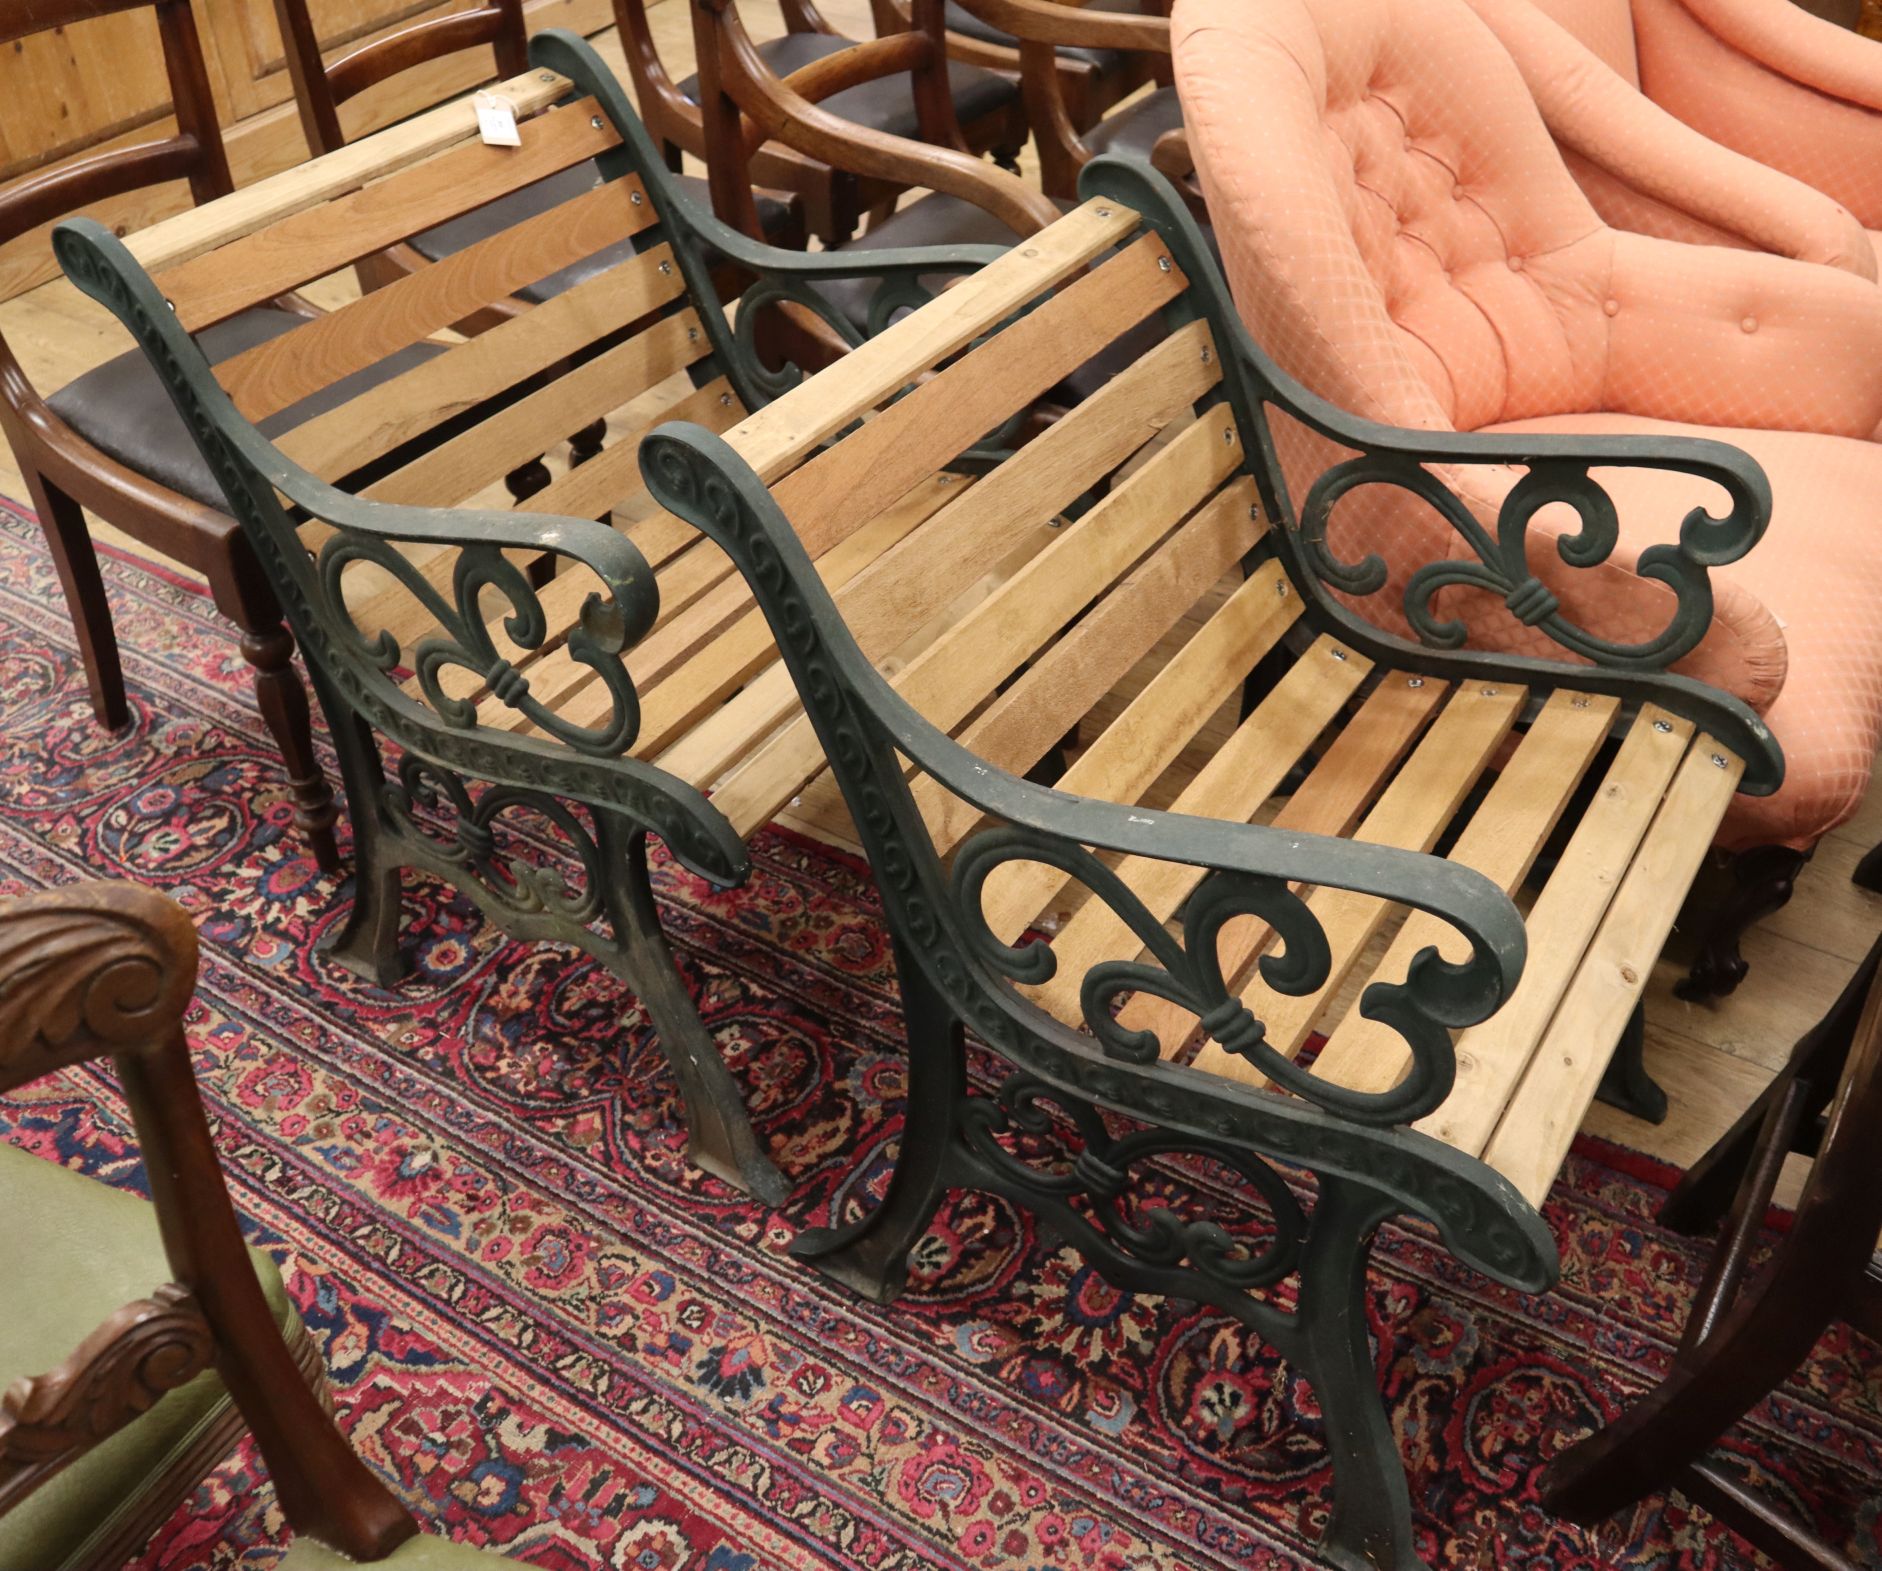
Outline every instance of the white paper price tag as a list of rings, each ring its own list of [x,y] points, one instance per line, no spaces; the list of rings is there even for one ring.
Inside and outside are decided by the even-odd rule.
[[[495,146],[521,147],[520,136],[517,128],[514,108],[508,100],[486,91],[479,91],[475,96],[474,104],[480,137],[485,144]]]

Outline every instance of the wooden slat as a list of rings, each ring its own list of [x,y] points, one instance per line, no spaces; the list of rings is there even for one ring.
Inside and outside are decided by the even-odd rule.
[[[1474,684],[1452,692],[1442,711],[1353,833],[1355,839],[1408,849],[1430,850],[1515,723],[1526,695],[1522,688]],[[1255,970],[1243,988],[1242,1000],[1262,1023],[1269,1045],[1289,1056],[1300,1049],[1317,1016],[1340,986],[1390,908],[1385,902],[1348,891],[1321,888],[1310,895],[1309,905],[1325,933],[1332,959],[1329,976],[1317,992],[1299,997],[1275,992]],[[1207,1041],[1198,1050],[1195,1067],[1246,1083],[1261,1084],[1265,1078],[1254,1064]],[[1375,759],[1391,750],[1389,738],[1364,741],[1353,765],[1333,775],[1334,801],[1350,801],[1353,781],[1365,781]],[[1267,929],[1253,925],[1234,934],[1235,951],[1223,951],[1224,974],[1236,975],[1267,940]],[[1309,803],[1316,793],[1303,788]]]
[[[1172,802],[1167,812],[1248,822],[1356,690],[1360,674],[1354,660],[1333,658],[1338,645],[1322,642],[1308,649]],[[1083,1023],[1079,994],[1086,971],[1106,959],[1137,959],[1141,948],[1133,931],[1107,903],[1088,900],[1052,941],[1058,969],[1050,983],[1030,991],[1036,1002],[1074,1027]],[[1168,920],[1204,876],[1205,869],[1184,863],[1129,856],[1115,870],[1160,924]]]
[[[127,248],[146,270],[161,279],[164,271],[270,224],[426,158],[478,134],[474,103],[467,97],[434,108],[331,153],[298,164],[208,204],[187,211],[126,237]],[[552,72],[533,69],[492,88],[515,106],[519,118],[546,108],[569,90],[569,81]]]
[[[478,141],[455,147],[432,160],[279,221],[172,268],[156,281],[190,332],[339,269],[456,216],[615,147],[620,139],[605,119],[596,127],[597,109],[592,98],[561,112],[520,123],[521,148],[499,148]]]
[[[1196,422],[1081,519],[1062,527],[1048,546],[891,678],[898,692],[934,725],[952,731],[1020,665],[1194,507],[1240,462],[1240,442],[1220,440],[1234,428],[1225,414]],[[765,748],[763,779],[755,774],[741,789],[784,801],[812,778],[824,762],[821,745],[807,716],[801,716]],[[1244,480],[1204,509],[1214,515],[1208,539],[1222,538],[1237,555],[1253,546],[1258,533],[1249,518],[1254,482]],[[717,681],[699,681],[691,702],[704,706],[729,689],[727,672]],[[723,639],[708,654],[730,659]]]
[[[1558,691],[1550,697],[1451,849],[1448,859],[1482,873],[1509,893],[1519,886],[1606,738],[1619,704],[1615,698]],[[1411,1062],[1402,1037],[1388,1026],[1361,1016],[1355,1005],[1335,1029],[1314,1065],[1316,1074],[1352,1089],[1377,1092],[1396,1086]],[[1468,949],[1450,924],[1426,912],[1411,913],[1374,971],[1375,981],[1402,982],[1414,957],[1431,945],[1455,959],[1465,958]]]
[[[672,300],[682,292],[685,284],[665,244],[496,326],[298,426],[277,440],[284,453],[312,472],[331,482],[427,433],[445,421],[547,369]]]
[[[1436,1138],[1474,1155],[1482,1150],[1522,1076],[1672,780],[1693,733],[1691,722],[1649,706],[1634,722],[1526,920],[1529,953],[1517,989],[1492,1018],[1462,1033],[1456,1044],[1457,1080],[1450,1097],[1418,1126]]]
[[[1744,764],[1710,736],[1702,735],[1684,758],[1673,783],[1511,1102],[1484,1150],[1484,1160],[1538,1208],[1546,1197],[1687,893],[1742,776]]]
[[[1018,410],[1024,409],[1181,291],[1188,282],[1172,265],[1160,237],[1147,234],[1124,252],[1058,292],[1039,307],[984,342],[773,486],[773,499],[795,524],[812,558],[883,509],[921,477],[943,467]]]
[[[776,661],[777,651],[764,613],[754,605],[644,696],[640,748],[648,757],[661,753],[754,673]],[[948,487],[933,483],[919,487],[820,559],[816,567],[826,586],[836,593],[954,497],[964,482],[958,481]],[[693,751],[689,765],[701,771],[700,778],[714,778],[744,751],[738,743],[703,741]],[[786,705],[795,695],[787,674],[778,668],[778,675],[767,675],[772,688],[784,684]],[[688,754],[679,754],[682,767],[688,766]]]
[[[998,767],[1021,775],[1046,755],[1071,724],[1083,718],[1239,560],[1246,549],[1235,534],[1223,536],[1212,517],[1198,514],[1173,534],[994,699],[957,737],[961,744]],[[980,821],[980,811],[924,774],[912,782],[912,795],[938,848],[946,854]],[[1289,625],[1300,613],[1300,602],[1283,575],[1272,579],[1271,588]]]
[[[445,507],[461,503],[520,464],[552,448],[593,419],[596,411],[615,407],[651,387],[700,354],[701,345],[688,336],[698,321],[690,307],[581,365],[545,387],[496,411],[487,419],[372,484],[363,494],[377,501]],[[711,385],[713,396],[731,389],[720,378]]]
[[[645,228],[653,220],[652,204],[632,205],[629,194],[640,189],[638,177],[629,176],[579,196],[522,224],[500,232],[318,318],[217,364],[216,375],[241,412],[258,421],[377,361]]]
[[[1270,822],[1270,827],[1315,835],[1343,835],[1349,832],[1409,751],[1450,689],[1450,684],[1393,674],[1381,679]],[[1175,1057],[1194,1035],[1198,1022],[1192,1011],[1148,993],[1135,993],[1118,1014],[1127,1029],[1154,1034],[1165,1057]],[[1222,974],[1233,982],[1267,945],[1273,930],[1257,917],[1243,916],[1230,921],[1215,938]],[[1208,1043],[1201,1051],[1213,1055],[1221,1051]]]
[[[1294,619],[1294,596],[1277,597],[1274,583],[1282,575],[1279,562],[1269,561],[1244,581],[1066,770],[1055,788],[1068,793],[1131,804],[1165,771],[1204,724],[1238,688],[1249,670],[1276,642]],[[1069,880],[1058,868],[1031,862],[1009,864],[993,872],[983,889],[982,908],[990,930],[1008,940],[1017,937]],[[1309,653],[1302,662],[1312,670],[1328,667],[1349,693],[1367,668],[1361,659],[1332,660],[1330,644]]]
[[[758,411],[728,434],[728,440],[767,485],[776,481],[824,440],[1031,301],[1070,277],[1138,227],[1138,215],[1114,202],[1095,198],[960,282],[854,350],[837,363]]]

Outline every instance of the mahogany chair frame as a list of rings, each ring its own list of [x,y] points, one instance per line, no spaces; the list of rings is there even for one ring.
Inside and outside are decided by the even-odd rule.
[[[193,1076],[182,1021],[194,990],[199,946],[191,919],[174,901],[128,882],[87,884],[32,894],[0,907],[0,1094],[86,1060],[109,1056],[119,1077],[149,1177],[155,1217],[173,1280],[111,1315],[55,1370],[15,1383],[0,1400],[0,1510],[13,1505],[201,1371],[213,1367],[254,1435],[291,1527],[365,1563],[383,1558],[418,1531],[416,1521],[346,1444],[324,1400],[324,1373],[309,1381],[281,1335],[246,1251]]]
[[[1171,78],[1166,60],[1132,52],[1121,70],[1106,72],[1088,60],[1058,55],[1049,57],[1058,97],[1074,133],[1089,129],[1111,108],[1147,83],[1168,84]],[[1023,80],[1024,46],[1007,47],[951,30],[945,30],[946,49],[951,59],[1005,72]],[[915,27],[913,0],[870,0],[878,37]],[[1022,32],[984,13],[979,6],[970,5],[965,8],[1019,40]],[[1093,43],[1083,38],[1062,41],[1072,47],[1123,48],[1135,50],[1136,46]],[[1047,129],[1028,105],[1028,114],[1033,132],[1043,140]],[[1145,0],[1167,16],[1170,0]],[[786,0],[791,4],[802,4],[805,0]]]
[[[1043,187],[1048,195],[1069,200],[1076,196],[1079,172],[1096,156],[1084,137],[1103,117],[1081,115],[1067,87],[1066,61],[1059,51],[1068,47],[1099,48],[1126,52],[1148,62],[1147,69],[1167,78],[1170,53],[1170,23],[1165,16],[1132,16],[1091,10],[1072,0],[958,0],[964,9],[1015,38],[1024,100],[1037,145]],[[1180,129],[1161,137],[1152,158],[1153,165],[1176,180],[1199,218],[1207,217],[1187,159],[1186,142]]]
[[[129,723],[129,710],[112,614],[83,510],[89,509],[130,536],[206,578],[214,604],[239,630],[241,651],[253,670],[257,704],[283,757],[292,792],[296,824],[325,871],[338,869],[333,794],[314,753],[307,694],[291,662],[295,647],[277,599],[234,518],[156,483],[103,453],[52,411],[0,337],[0,421],[38,515],[72,616],[94,713],[101,724],[116,731]],[[120,12],[147,8],[155,13],[176,119],[176,133],[98,152],[25,177],[0,193],[0,244],[59,216],[143,187],[182,178],[199,206],[232,190],[230,169],[214,109],[200,40],[188,0],[0,0],[0,47],[38,32]],[[276,303],[305,311],[286,297]]]
[[[920,177],[868,176],[781,137],[756,150],[741,167],[744,183],[795,193],[803,203],[807,229],[827,246],[852,236],[870,213],[880,211],[909,189],[924,183]],[[663,62],[649,24],[644,0],[613,0],[617,26],[642,120],[672,170],[679,171],[685,154],[705,162],[717,193],[722,173],[707,126],[710,110],[684,96]],[[1023,101],[1004,111],[961,125],[955,116],[944,70],[938,75],[949,104],[944,127],[919,111],[924,137],[945,137],[945,145],[995,157],[1011,166],[1027,136]],[[782,0],[789,31],[842,37],[809,0]],[[820,98],[872,79],[873,75],[807,78],[830,83],[807,97]],[[712,97],[704,54],[699,59],[699,97],[708,105]],[[816,62],[812,71],[831,65],[828,59]],[[762,67],[762,76],[777,80],[768,67]],[[701,30],[695,13],[695,36]]]
[[[1057,206],[1022,181],[973,155],[955,119],[942,37],[940,0],[916,0],[917,28],[855,45],[781,79],[769,68],[747,32],[733,0],[692,0],[702,117],[714,209],[723,221],[756,238],[759,230],[751,186],[765,149],[775,144],[810,155],[830,167],[847,171],[883,190],[924,189],[955,196],[992,214],[1023,238],[1057,219]],[[820,101],[855,85],[896,73],[909,74],[924,141],[916,142],[860,127],[823,108]]]
[[[1671,1370],[1659,1386],[1632,1402],[1615,1421],[1556,1458],[1542,1478],[1542,1498],[1551,1511],[1593,1522],[1655,1491],[1678,1488],[1782,1566],[1825,1571],[1854,1571],[1856,1562],[1780,1511],[1710,1454],[1720,1438],[1801,1364],[1831,1321],[1840,1320],[1882,1343],[1882,1269],[1874,1252],[1882,1225],[1882,1185],[1877,1184],[1874,1139],[1882,1117],[1882,947],[1879,939],[1829,1012],[1796,1046],[1783,1072],[1681,1180],[1661,1211],[1661,1221],[1690,1232],[1725,1223],[1699,1289]],[[1754,1275],[1761,1231],[1785,1158],[1795,1151],[1815,1158],[1791,1227]]]

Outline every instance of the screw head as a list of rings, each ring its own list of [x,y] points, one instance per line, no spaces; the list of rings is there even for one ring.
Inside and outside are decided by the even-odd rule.
[[[539,80],[545,83],[553,82],[556,79],[554,73],[546,70],[539,74]]]
[[[592,128],[599,130],[604,127],[604,120],[599,114],[591,116],[590,124]]]
[[[166,298],[164,302],[168,310],[174,314],[177,308],[173,300]]]
[[[1652,724],[1655,731],[1662,734],[1666,734],[1671,732],[1673,728],[1670,721],[1663,719],[1656,719]]]
[[[1094,209],[1096,216],[1103,218],[1109,218],[1112,214],[1112,209],[1104,206]]]
[[[1407,679],[1407,687],[1411,689],[1422,689],[1425,685],[1425,678],[1414,676]]]
[[[1728,760],[1725,755],[1718,753],[1714,753],[1710,755],[1711,763],[1717,768],[1722,769],[1728,768]]]
[[[1331,657],[1338,661],[1344,662],[1349,658],[1348,653],[1342,648],[1336,646],[1330,649]]]
[[[639,191],[634,191],[629,194],[630,205],[638,206],[643,205],[644,199],[643,193]]]
[[[1570,699],[1571,707],[1575,709],[1584,710],[1589,707],[1589,698],[1585,695],[1575,695]]]
[[[1486,685],[1480,689],[1480,695],[1490,699],[1499,696],[1499,689],[1494,686],[1490,686]]]
[[[733,403],[732,395],[728,392],[720,394],[719,403],[723,406],[729,407]]]
[[[670,275],[672,271],[672,265],[670,261],[664,260],[659,263],[658,272],[664,275]]]
[[[1212,359],[1212,351],[1206,346],[1201,349],[1201,363],[1205,365],[1209,364]]]
[[[1172,259],[1166,255],[1158,257],[1158,266],[1160,271],[1164,273],[1168,273],[1172,271],[1173,267]]]

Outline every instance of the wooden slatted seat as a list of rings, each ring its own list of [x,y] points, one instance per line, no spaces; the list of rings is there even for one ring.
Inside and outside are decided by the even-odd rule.
[[[308,195],[154,231],[130,251],[95,226],[66,226],[55,241],[69,274],[129,324],[166,375],[294,616],[345,765],[361,890],[338,955],[372,972],[388,968],[401,863],[451,876],[520,933],[562,936],[610,959],[645,999],[688,1095],[696,1159],[771,1187],[731,1086],[665,958],[645,881],[645,836],[722,884],[743,875],[742,840],[795,802],[816,819],[839,793],[876,872],[897,943],[911,1035],[910,1109],[893,1183],[875,1212],[800,1236],[796,1251],[862,1290],[888,1298],[948,1186],[986,1187],[1036,1210],[1120,1284],[1203,1298],[1272,1341],[1316,1383],[1336,1470],[1327,1552],[1340,1565],[1414,1565],[1406,1490],[1376,1393],[1359,1292],[1372,1231],[1398,1211],[1426,1217],[1459,1258],[1518,1288],[1546,1287],[1556,1258],[1536,1208],[1613,1056],[1639,1080],[1634,1021],[1645,977],[1733,790],[1774,788],[1782,756],[1749,709],[1666,670],[1706,629],[1705,571],[1752,547],[1769,497],[1751,461],[1715,443],[1439,436],[1354,422],[1291,383],[1245,338],[1184,204],[1145,170],[1100,159],[1074,212],[1007,253],[948,258],[961,280],[805,382],[766,377],[710,287],[702,241],[755,275],[799,283],[860,261],[779,256],[677,208],[643,133],[585,49],[551,34],[537,53],[590,97],[524,127],[534,178],[559,156],[619,158],[615,180],[556,220],[477,247],[294,334],[305,346],[208,368],[183,332],[388,235],[426,192],[487,201],[483,148],[453,147],[356,191],[308,165]],[[1465,529],[1474,572],[1579,653],[1560,662],[1500,656],[1405,640],[1365,617],[1366,572],[1325,553],[1325,516],[1354,483],[1441,487],[1440,464],[1527,468],[1501,517]],[[1667,522],[1670,631],[1653,662],[1566,629],[1494,546],[1564,499],[1599,520],[1599,468],[1633,464],[1689,470],[1723,487],[1725,515]],[[462,316],[467,297],[629,235],[638,257],[482,336],[270,446],[243,416]],[[524,445],[625,405],[617,443],[531,500],[531,516],[466,508]],[[1131,1200],[1135,1167],[1171,1155],[1210,1158],[1245,1181],[1260,1223]],[[1157,316],[1163,336],[1069,413],[1015,450],[1000,443],[1041,393]],[[1300,421],[1356,455],[1296,498],[1273,457],[1283,424]],[[547,817],[583,866],[580,886],[496,842],[516,805]],[[963,1027],[1013,1066],[994,1095],[965,1083]],[[887,259],[894,278],[934,275],[934,252]],[[539,592],[522,567],[544,551],[568,562]],[[1066,1141],[1063,1160],[1042,1165],[1019,1135]],[[1279,1169],[1314,1187],[1310,1217]],[[389,779],[373,731],[402,751]],[[1251,1293],[1296,1275],[1289,1300]]]

